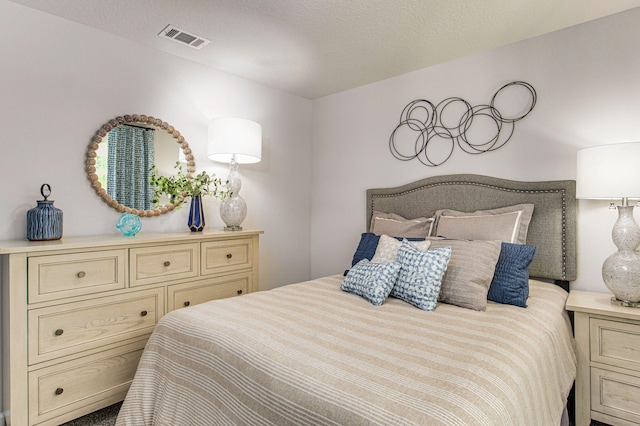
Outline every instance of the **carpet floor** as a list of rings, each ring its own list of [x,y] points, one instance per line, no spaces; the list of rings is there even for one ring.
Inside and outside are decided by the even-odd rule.
[[[120,402],[84,416],[63,424],[62,426],[113,426],[115,422],[122,403]]]

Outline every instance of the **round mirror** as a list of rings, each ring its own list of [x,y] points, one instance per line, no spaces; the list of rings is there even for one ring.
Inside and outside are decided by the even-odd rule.
[[[116,117],[103,124],[92,138],[87,151],[86,171],[92,186],[103,201],[120,212],[126,212],[145,217],[156,216],[173,210],[182,200],[166,200],[164,205],[157,207],[154,202],[154,194],[149,182],[149,177],[156,173],[167,175],[174,173],[176,165],[187,168],[185,174],[190,179],[195,171],[195,161],[188,143],[174,127],[158,118],[150,116],[133,114]]]

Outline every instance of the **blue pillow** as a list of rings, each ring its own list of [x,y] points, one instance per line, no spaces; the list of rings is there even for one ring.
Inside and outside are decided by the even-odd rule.
[[[352,267],[363,259],[371,260],[373,257],[379,241],[380,236],[376,235],[372,233],[362,233],[361,238],[354,254],[351,265]]]
[[[400,268],[400,264],[396,262],[383,264],[379,263],[371,263],[368,259],[363,259],[354,266],[347,274],[341,285],[341,290],[363,297],[365,299],[375,306],[382,305],[390,293],[397,279]]]
[[[392,290],[390,295],[405,301],[423,310],[433,311],[437,303],[441,285],[452,252],[451,247],[445,247],[427,250],[423,252],[404,239],[397,255],[397,261],[400,265],[400,271],[395,285]]]
[[[536,251],[536,247],[523,244],[515,244],[502,242],[501,246],[501,250],[490,287],[487,296],[488,300],[504,304],[508,304],[526,308],[526,303],[529,293],[529,267],[534,257]]]

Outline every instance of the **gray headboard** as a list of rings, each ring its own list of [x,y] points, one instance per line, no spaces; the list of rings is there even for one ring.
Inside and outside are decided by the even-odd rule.
[[[531,203],[535,205],[526,243],[537,247],[536,255],[530,267],[530,277],[556,280],[571,281],[576,279],[576,213],[575,180],[529,182],[515,181],[477,175],[461,174],[431,177],[394,188],[367,189],[367,230],[369,229],[373,211],[393,212],[407,218],[431,217],[436,210],[445,208],[468,212],[476,210],[492,209],[516,204]]]

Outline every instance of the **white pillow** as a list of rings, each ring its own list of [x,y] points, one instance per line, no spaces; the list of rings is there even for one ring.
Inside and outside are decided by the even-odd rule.
[[[387,235],[381,235],[379,242],[374,255],[370,262],[375,263],[386,263],[395,262],[397,257],[398,251],[402,243],[402,242],[395,238]],[[409,243],[419,250],[424,251],[428,251],[432,241],[426,240],[424,241],[409,241]]]

